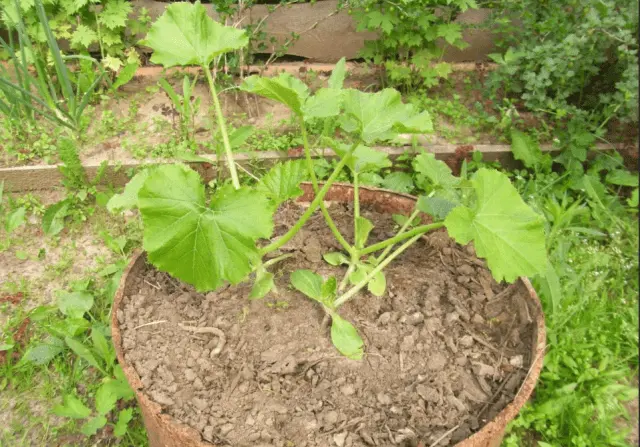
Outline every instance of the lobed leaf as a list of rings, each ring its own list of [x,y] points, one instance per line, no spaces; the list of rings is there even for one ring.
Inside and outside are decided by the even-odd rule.
[[[328,81],[329,88],[334,89],[342,89],[346,75],[346,58],[342,57],[336,64]]]
[[[166,8],[164,12],[150,28],[146,37],[141,43],[153,49],[151,62],[162,65],[166,68],[176,66],[200,65],[208,67],[215,57],[221,54],[245,47],[248,43],[248,38],[245,31],[220,24],[209,17],[204,6],[199,3],[180,2],[171,4]]]
[[[374,93],[367,93],[352,89],[344,90],[344,114],[340,118],[340,124],[343,130],[356,134],[361,137],[364,142],[371,143],[380,140],[389,140],[396,136],[398,132],[425,133],[432,130],[432,124],[429,115],[425,112],[418,114],[412,104],[402,104],[400,93],[393,89],[387,89]]]
[[[205,190],[198,174],[184,165],[168,165],[156,169],[145,182],[138,195],[138,202],[144,226],[144,247],[148,254],[149,261],[157,268],[193,285],[201,292],[218,288],[225,280],[235,284],[243,280],[251,271],[253,266],[260,258],[255,244],[257,239],[270,237],[273,229],[272,206],[264,194],[245,188],[235,190],[228,186],[220,188],[213,197],[208,208],[205,202]]]
[[[419,210],[439,220],[445,219],[447,216],[458,204],[445,198],[437,196],[428,197],[426,196],[419,196],[416,206]]]
[[[278,77],[270,78],[262,77],[254,75],[245,78],[239,89],[262,96],[277,101],[286,106],[299,116],[303,116],[302,107],[309,95],[309,91],[307,86],[303,82],[287,73],[281,73]]]
[[[87,417],[91,414],[91,410],[82,403],[78,398],[73,395],[68,394],[63,397],[63,404],[54,406],[53,413],[58,416],[71,418],[76,419],[83,419]]]
[[[477,196],[476,206],[473,210],[465,206],[460,206],[452,210],[445,220],[445,225],[450,235],[460,244],[466,244],[473,240],[478,256],[486,258],[495,280],[512,282],[520,276],[532,276],[545,271],[547,266],[544,229],[544,220],[526,205],[506,176],[500,172],[482,168],[473,179],[472,184]]]
[[[301,196],[304,193],[298,184],[307,178],[307,172],[304,160],[293,160],[285,163],[279,163],[270,169],[268,173],[264,175],[256,187],[256,190],[262,192],[278,206],[285,201]]]
[[[107,421],[106,417],[102,415],[98,415],[90,419],[86,422],[80,427],[80,432],[89,437],[95,435],[97,431],[106,425]]]
[[[148,177],[151,171],[148,169],[143,169],[131,178],[125,187],[122,193],[112,196],[106,206],[108,211],[112,213],[116,213],[135,208],[137,205],[139,191]]]
[[[427,178],[434,187],[438,187],[446,189],[454,187],[459,183],[459,179],[453,175],[451,169],[443,162],[436,159],[434,154],[425,152],[415,157],[413,164],[415,171]]]
[[[341,90],[329,88],[320,88],[314,95],[307,98],[301,109],[305,119],[326,118],[339,115],[341,110],[343,99],[343,91]]]

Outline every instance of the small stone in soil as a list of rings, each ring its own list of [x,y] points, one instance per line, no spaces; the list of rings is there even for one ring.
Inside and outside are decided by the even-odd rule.
[[[439,371],[443,369],[446,365],[447,361],[444,355],[440,353],[436,353],[430,356],[427,367],[430,371]]]
[[[344,433],[335,434],[333,438],[333,439],[335,443],[338,447],[343,447],[345,443],[346,437],[347,439],[348,432],[342,432]]]
[[[461,346],[466,347],[468,347],[467,348],[472,346],[474,342],[473,337],[469,335],[464,335],[466,336],[461,337],[459,342]]]
[[[377,399],[380,404],[384,405],[388,405],[392,403],[392,401],[390,397],[386,394],[382,392],[381,392],[377,394]]]
[[[515,367],[520,368],[523,366],[523,355],[517,355],[513,357],[509,360],[509,362],[510,364]]]
[[[348,396],[350,396],[354,394],[355,392],[355,390],[353,386],[349,385],[345,385],[339,389],[341,391],[343,395]]]
[[[391,318],[391,313],[389,312],[385,312],[379,316],[377,322],[378,324],[382,325],[386,325],[390,322]]]

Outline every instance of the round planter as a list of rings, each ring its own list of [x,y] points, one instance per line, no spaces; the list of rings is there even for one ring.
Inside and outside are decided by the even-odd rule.
[[[199,432],[175,419],[162,411],[161,407],[147,396],[140,378],[133,366],[125,362],[118,315],[132,278],[144,269],[146,260],[142,251],[135,254],[122,276],[114,301],[111,325],[113,341],[118,360],[131,386],[134,390],[141,410],[151,447],[216,447],[203,440]],[[498,447],[502,441],[507,424],[517,416],[520,410],[532,394],[541,370],[546,343],[546,332],[541,304],[534,289],[526,278],[519,278],[517,285],[526,294],[534,321],[534,334],[530,348],[532,361],[529,371],[516,396],[496,417],[471,436],[455,445],[462,447]],[[408,214],[413,210],[416,197],[385,190],[360,187],[360,203],[372,205],[380,213],[399,213]],[[353,202],[353,190],[350,184],[335,184],[326,195],[325,201]],[[310,202],[314,196],[312,188],[309,184],[303,184],[304,195],[297,202]],[[419,447],[427,447],[420,443]]]

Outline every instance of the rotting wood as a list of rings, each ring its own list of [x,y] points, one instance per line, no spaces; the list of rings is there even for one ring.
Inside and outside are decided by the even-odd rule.
[[[32,165],[0,168],[0,182],[4,182],[4,191],[9,192],[15,192],[51,189],[62,186],[62,174],[59,169],[59,165]],[[180,162],[184,162],[180,160],[168,159],[148,159],[142,160],[130,159],[116,160],[117,165],[111,165],[107,169],[99,185],[110,185],[116,187],[124,186],[129,180],[128,172],[144,166]],[[242,165],[247,165],[259,162],[268,167],[278,162],[303,158],[302,155],[296,156],[290,156],[284,152],[265,151],[254,153],[240,153],[235,155],[236,162]],[[519,165],[513,158],[510,145],[474,145],[474,150],[481,152],[485,161],[497,161],[506,167],[513,167]],[[216,178],[216,169],[217,163],[215,155],[209,154],[198,154],[211,160],[212,163],[185,162],[199,173],[207,182]],[[417,149],[433,153],[437,159],[444,161],[454,158],[457,145],[452,144],[442,145],[421,144]],[[377,150],[387,153],[392,160],[405,153],[414,150],[408,146],[398,147],[373,147]],[[83,165],[89,179],[93,180],[100,168],[100,161]],[[594,146],[595,151],[621,150],[625,145],[602,145]],[[545,152],[552,153],[559,153],[552,145],[542,145],[541,149]],[[329,149],[317,151],[324,154],[325,158],[331,158],[336,157],[335,153]],[[313,158],[322,158],[318,154]],[[220,164],[225,165],[224,159]],[[223,174],[227,172],[224,168]]]

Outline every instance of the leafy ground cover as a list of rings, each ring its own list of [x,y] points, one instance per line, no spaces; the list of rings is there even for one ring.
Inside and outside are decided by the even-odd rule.
[[[3,331],[0,385],[3,389],[0,408],[4,429],[0,438],[1,445],[84,445],[88,442],[144,445],[144,432],[136,409],[124,394],[113,403],[113,394],[98,391],[107,383],[118,380],[113,364],[108,371],[109,353],[102,358],[91,334],[100,331],[106,336],[111,296],[127,256],[140,242],[140,229],[134,216],[113,219],[99,203],[91,214],[68,221],[64,231],[53,238],[43,235],[40,219],[47,205],[61,198],[50,194],[14,196],[5,194],[0,256],[2,260],[1,309]],[[524,198],[548,221],[547,242],[557,283],[536,282],[545,310],[550,342],[536,396],[512,425],[504,445],[578,446],[631,445],[636,442],[632,430],[638,419],[629,418],[628,409],[637,404],[636,379],[638,371],[638,310],[637,215],[634,200],[627,190],[606,182],[607,175],[620,168],[620,160],[605,154],[591,163],[593,178],[599,178],[604,188],[593,191],[570,184],[569,176],[538,168],[511,171],[510,175]],[[118,422],[121,411],[125,418],[132,417],[124,434],[119,437]],[[88,350],[66,342],[70,334]],[[482,161],[468,163],[469,172],[482,166]],[[63,340],[59,345],[51,342],[54,337]],[[106,410],[104,427],[100,412]],[[86,323],[75,324],[79,315]],[[606,165],[610,171],[595,171]],[[245,176],[243,182],[253,181]]]

